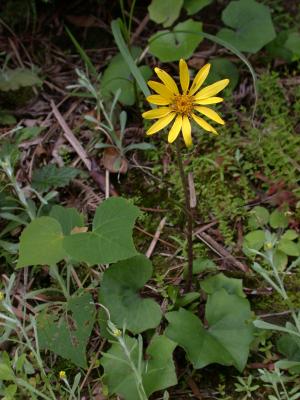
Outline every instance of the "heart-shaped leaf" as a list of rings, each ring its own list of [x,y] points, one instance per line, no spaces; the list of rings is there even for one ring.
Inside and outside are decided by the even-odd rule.
[[[240,297],[246,297],[243,291],[242,279],[238,279],[226,277],[222,272],[218,274],[207,278],[200,283],[202,289],[208,294],[212,294],[217,291],[221,289],[225,289],[228,294],[234,294]]]
[[[274,39],[276,35],[272,21],[270,11],[266,5],[259,3],[254,0],[240,0],[236,1],[231,1],[222,14],[222,19],[225,25],[233,29],[225,28],[220,30],[217,36],[230,43],[239,50],[254,53],[258,52],[263,47]]]
[[[38,336],[40,348],[50,350],[62,357],[70,360],[75,364],[84,368],[87,366],[86,359],[86,346],[90,336],[95,320],[95,309],[92,297],[88,292],[78,297],[73,297],[68,300],[62,313],[58,315],[57,310],[51,313],[47,310],[38,315]]]
[[[54,205],[56,206],[53,206],[50,213],[50,217],[51,217],[57,220],[60,224],[64,235],[69,235],[74,227],[83,227],[83,216],[74,208],[69,208],[63,207],[59,205]]]
[[[117,90],[121,88],[121,92],[119,97],[119,101],[126,105],[134,105],[136,98],[136,90],[131,72],[126,62],[121,54],[117,54],[111,59],[109,64],[105,71],[101,80],[101,87],[102,95],[106,98],[114,96]],[[146,81],[151,75],[151,69],[147,66],[142,66],[138,68]],[[141,48],[133,47],[131,50],[131,54],[134,59],[138,58],[142,52]]]
[[[63,248],[63,234],[61,226],[56,219],[49,217],[40,217],[31,222],[23,231],[20,238],[20,247],[19,258],[17,266],[18,268],[32,265],[45,265],[43,264],[51,265],[56,263],[63,259],[67,254]]]
[[[180,14],[181,8],[183,4],[183,0],[163,0],[165,1],[157,0],[152,0],[151,4],[148,6],[149,16],[151,20],[159,24],[163,24],[164,27],[168,27],[172,25],[179,16]]]
[[[202,29],[202,23],[189,19],[184,22],[177,24],[172,31],[167,30],[163,31],[159,31],[149,38],[149,51],[163,62],[175,61],[181,58],[188,59],[203,39],[201,35]]]
[[[252,316],[248,300],[238,296],[229,294],[223,289],[208,296],[205,317],[208,323],[208,329],[205,329],[200,319],[191,312],[181,309],[179,311],[167,313],[166,317],[169,323],[165,333],[169,338],[177,343],[184,348],[190,361],[193,363],[194,368],[202,368],[212,363],[218,363],[224,365],[233,365],[241,372],[245,366],[248,358],[250,344],[253,339],[253,326],[250,320]]]
[[[146,357],[147,361],[141,360],[142,381],[147,397],[158,390],[162,390],[168,387],[175,385],[177,381],[172,354],[177,344],[164,336],[154,336],[146,351]],[[106,383],[107,382],[110,394],[117,394],[126,400],[139,400],[140,398],[137,391],[134,374],[131,368],[128,364],[128,360],[122,348],[119,343],[114,343],[107,353],[107,356],[102,357],[101,363],[104,367]],[[125,340],[127,347],[130,351],[131,359],[137,367],[139,364],[139,349],[138,340],[127,336],[126,335]]]
[[[199,11],[203,8],[209,5],[214,0],[184,0],[184,7],[187,11],[188,15],[192,15]]]
[[[110,263],[131,257],[137,254],[132,238],[132,230],[136,219],[140,213],[139,209],[124,199],[115,197],[106,200],[98,206],[93,222],[93,228],[91,232],[79,233],[72,234],[64,238],[63,246],[67,252],[73,259],[91,264],[104,263]]]
[[[142,299],[139,294],[139,291],[151,277],[152,273],[152,265],[148,258],[142,255],[137,256],[117,263],[104,272],[99,297],[99,301],[109,310],[111,319],[120,329],[124,327],[133,333],[138,333],[153,328],[157,327],[160,322],[162,314],[159,306],[153,299]]]

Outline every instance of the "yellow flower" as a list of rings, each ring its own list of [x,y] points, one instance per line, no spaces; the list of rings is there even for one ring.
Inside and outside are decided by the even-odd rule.
[[[191,126],[190,119],[194,120],[200,127],[209,132],[217,134],[215,129],[195,112],[199,113],[222,125],[226,122],[213,110],[205,105],[215,104],[223,101],[223,98],[217,97],[213,97],[228,85],[230,79],[224,79],[199,90],[207,77],[210,69],[210,63],[203,66],[196,75],[190,87],[190,78],[187,64],[182,58],[179,63],[179,72],[181,91],[179,91],[178,87],[173,78],[167,72],[155,67],[155,72],[162,83],[151,81],[148,82],[149,87],[154,90],[157,94],[151,95],[146,98],[149,103],[162,106],[152,110],[142,113],[143,118],[148,119],[159,119],[146,131],[147,135],[152,135],[163,129],[175,119],[168,135],[168,142],[171,143],[175,141],[181,130],[187,147],[192,146]]]
[[[66,372],[64,371],[60,371],[59,374],[59,378],[62,380],[66,379]]]
[[[112,334],[116,337],[121,337],[122,335],[122,333],[119,329],[115,328],[114,330],[113,328]]]

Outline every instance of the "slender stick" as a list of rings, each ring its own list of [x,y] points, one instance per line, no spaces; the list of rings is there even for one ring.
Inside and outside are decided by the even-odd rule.
[[[188,188],[188,184],[184,170],[181,154],[180,145],[177,139],[176,144],[176,149],[178,166],[180,174],[185,200],[185,208],[187,219],[187,225],[186,234],[188,245],[188,274],[186,282],[185,291],[188,292],[191,290],[192,279],[193,267],[193,238],[192,240],[193,232],[193,218],[190,205],[190,198]]]

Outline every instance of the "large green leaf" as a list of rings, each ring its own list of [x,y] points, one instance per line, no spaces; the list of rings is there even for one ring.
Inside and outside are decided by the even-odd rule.
[[[95,309],[92,297],[88,292],[80,296],[70,298],[66,304],[63,313],[58,314],[57,310],[50,313],[46,310],[39,314],[37,321],[39,345],[41,349],[47,349],[52,351],[62,357],[70,360],[75,364],[86,369],[87,364],[86,359],[86,346],[90,336],[95,320]]]
[[[176,385],[177,381],[172,354],[177,344],[164,336],[155,336],[150,343],[146,352],[146,357],[141,361],[142,380],[145,391],[148,396],[157,391],[171,386]],[[106,383],[107,382],[110,394],[117,394],[126,400],[139,400],[140,398],[138,394],[134,378],[133,372],[129,365],[127,364],[128,360],[122,348],[119,343],[114,343],[107,353],[108,356],[102,358],[101,363],[104,367]],[[125,339],[126,344],[130,351],[131,358],[135,365],[138,366],[139,358],[139,348],[137,339],[126,336]],[[110,355],[114,358],[109,358]]]
[[[249,304],[247,300],[238,296],[229,294],[223,289],[208,296],[205,317],[209,327],[205,329],[200,319],[191,312],[181,309],[179,311],[167,313],[166,318],[170,322],[164,334],[184,348],[190,361],[193,363],[194,368],[202,368],[211,363],[218,363],[224,365],[233,365],[241,372],[245,366],[248,358],[250,344],[253,339],[253,326],[250,320],[252,315]]]
[[[111,320],[120,328],[124,326],[133,333],[138,333],[153,328],[157,327],[160,322],[162,313],[158,304],[152,299],[142,299],[139,294],[139,291],[151,277],[152,273],[152,265],[148,258],[142,255],[137,256],[117,263],[104,272],[102,283],[100,290],[99,299],[100,303],[107,307],[110,313]]]
[[[202,23],[191,20],[193,19],[189,19],[184,22],[178,24],[171,30],[159,31],[149,38],[149,52],[156,56],[163,62],[175,61],[184,58],[186,59],[190,57],[199,44],[204,39],[201,35],[202,29]],[[191,32],[197,33],[195,35]]]
[[[114,197],[106,200],[98,206],[93,222],[93,228],[91,232],[79,233],[72,234],[64,238],[63,246],[67,252],[73,259],[91,264],[104,263],[110,263],[131,257],[137,254],[132,238],[132,232],[135,220],[139,216],[140,212],[138,208],[121,198]]]
[[[230,43],[239,50],[254,53],[258,52],[263,47],[274,39],[276,35],[272,21],[270,11],[268,7],[253,0],[240,0],[236,1],[231,1],[222,14],[222,19],[225,25],[233,29],[225,28],[220,30],[217,36]]]
[[[238,279],[226,277],[222,272],[218,274],[207,278],[200,283],[202,289],[208,294],[212,294],[217,291],[221,289],[225,289],[227,293],[236,295],[240,297],[246,297],[243,291],[242,279]]]
[[[134,80],[129,67],[127,63],[121,54],[116,54],[110,61],[108,66],[105,71],[101,80],[101,87],[102,95],[106,97],[114,96],[117,90],[121,88],[121,92],[119,97],[119,101],[126,105],[134,105],[136,98],[136,89],[134,85]],[[146,81],[151,76],[152,72],[150,68],[146,66],[142,66],[138,69]],[[142,52],[141,48],[133,47],[131,50],[131,56],[135,59],[139,57]]]
[[[187,11],[188,15],[192,15],[199,11],[203,8],[207,6],[212,3],[213,0],[184,0],[184,7]]]
[[[45,264],[50,265],[55,264],[60,261],[67,255],[63,247],[63,234],[61,226],[56,219],[49,217],[40,217],[31,222],[23,231],[20,238],[20,247],[19,258],[17,266],[18,268],[32,265],[43,265]]]
[[[57,220],[60,224],[64,235],[69,235],[74,227],[83,227],[83,216],[74,208],[66,208],[59,205],[54,205],[56,206],[53,206],[50,213],[50,217],[51,217]]]
[[[164,27],[168,27],[172,25],[176,20],[179,16],[183,4],[183,0],[163,0],[165,1],[157,0],[152,0],[151,4],[148,6],[149,16],[151,20],[159,24],[163,24]]]

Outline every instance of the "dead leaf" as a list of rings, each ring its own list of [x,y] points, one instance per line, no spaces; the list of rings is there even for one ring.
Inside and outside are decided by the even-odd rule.
[[[109,172],[114,173],[119,173],[126,174],[126,173],[128,169],[128,162],[125,158],[121,158],[121,156],[117,149],[113,147],[109,147],[104,150],[102,161],[103,165]]]
[[[71,234],[84,233],[88,231],[88,227],[76,227],[78,226],[74,227],[71,231]]]

